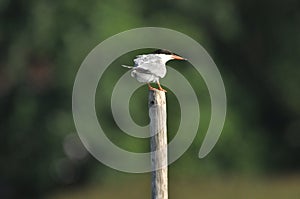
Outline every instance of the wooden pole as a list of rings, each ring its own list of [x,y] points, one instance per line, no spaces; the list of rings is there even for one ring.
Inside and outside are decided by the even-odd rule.
[[[151,144],[151,155],[152,177],[151,187],[152,191],[152,199],[168,199],[168,172],[167,149],[167,142],[166,111],[166,101],[165,92],[157,90],[149,90],[149,98],[148,102],[149,108],[150,126]]]

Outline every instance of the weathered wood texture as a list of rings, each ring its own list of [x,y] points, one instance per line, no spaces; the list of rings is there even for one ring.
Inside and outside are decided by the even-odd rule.
[[[150,125],[151,145],[151,149],[152,153],[151,154],[152,176],[151,189],[152,187],[152,199],[168,199],[168,172],[167,149],[167,131],[166,116],[167,118],[166,109],[166,101],[165,92],[157,90],[154,91],[150,90],[149,93],[149,109]]]

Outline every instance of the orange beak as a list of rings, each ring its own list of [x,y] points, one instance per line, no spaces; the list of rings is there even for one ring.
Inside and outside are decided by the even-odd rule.
[[[180,56],[176,55],[172,55],[172,58],[178,60],[186,60],[186,59]]]

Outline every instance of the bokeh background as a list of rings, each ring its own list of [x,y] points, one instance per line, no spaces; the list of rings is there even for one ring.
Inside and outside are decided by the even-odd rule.
[[[83,147],[77,135],[72,118],[71,105],[72,88],[76,73],[82,61],[97,44],[115,34],[133,28],[147,26],[156,26],[174,29],[190,36],[203,45],[219,67],[225,84],[228,100],[228,109],[226,123],[221,137],[213,151],[203,159],[198,159],[197,154],[209,122],[210,112],[209,96],[204,82],[198,81],[202,77],[196,74],[192,67],[177,67],[178,63],[168,63],[189,79],[197,93],[201,108],[201,118],[199,132],[193,144],[183,156],[169,167],[169,194],[171,198],[299,198],[300,194],[300,65],[299,57],[300,49],[300,2],[296,0],[277,1],[203,0],[167,0],[163,1],[129,0],[108,0],[94,1],[62,0],[58,1],[36,0],[0,0],[0,7],[0,160],[0,199],[27,198],[132,198],[150,198],[150,174],[129,174],[113,170],[96,161]],[[106,129],[107,136],[121,147],[134,151],[149,151],[148,139],[140,140],[127,136],[116,127],[111,114],[109,101],[112,88],[119,77],[127,71],[119,65],[124,64],[130,65],[135,55],[150,51],[146,49],[131,52],[119,58],[108,68],[100,82],[96,98],[96,110],[107,116],[100,122]],[[140,124],[148,124],[147,103],[147,88],[143,85],[132,97],[130,107],[133,119]],[[179,124],[180,113],[178,103],[173,93],[168,91],[169,139],[171,139]]]

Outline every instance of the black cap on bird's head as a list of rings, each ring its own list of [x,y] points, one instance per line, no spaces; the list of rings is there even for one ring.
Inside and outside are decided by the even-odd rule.
[[[174,59],[181,60],[186,60],[186,59],[177,54],[165,49],[159,49],[155,51],[154,50],[153,54],[161,54],[172,55],[173,60]]]
[[[157,50],[156,50],[152,53],[155,54],[165,54],[169,55],[176,54],[168,50],[164,49],[159,49]]]

